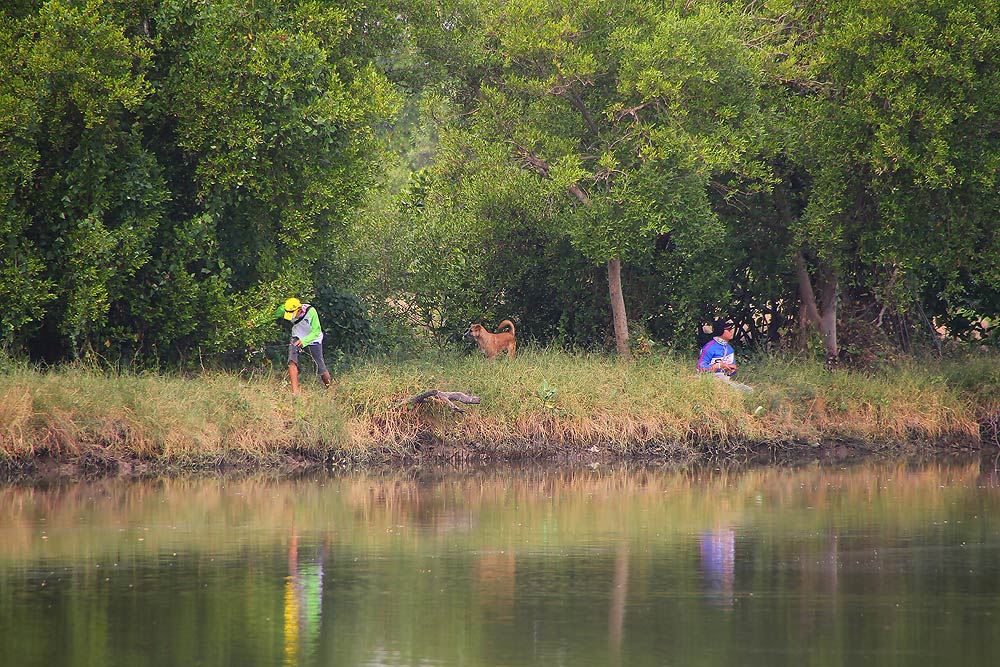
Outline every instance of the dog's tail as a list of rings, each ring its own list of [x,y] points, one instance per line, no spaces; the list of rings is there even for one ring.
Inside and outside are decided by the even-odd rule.
[[[498,324],[497,329],[498,333],[504,329],[505,325],[509,327],[511,335],[516,335],[515,330],[514,324],[508,319],[504,319]]]

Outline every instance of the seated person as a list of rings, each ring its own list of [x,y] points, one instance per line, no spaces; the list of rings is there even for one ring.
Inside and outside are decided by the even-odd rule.
[[[713,338],[704,345],[701,351],[697,365],[697,369],[701,372],[709,372],[714,373],[716,377],[731,382],[731,378],[737,374],[738,367],[734,359],[734,350],[730,343],[734,335],[735,327],[732,321],[725,319],[718,319],[713,322]],[[753,391],[749,386],[737,383],[731,384],[745,391]]]

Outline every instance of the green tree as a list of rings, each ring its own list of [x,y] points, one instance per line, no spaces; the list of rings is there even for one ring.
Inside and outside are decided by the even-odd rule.
[[[334,4],[305,0],[277,5],[239,0],[197,4],[186,0],[92,0],[85,2],[21,2],[0,14],[0,53],[11,64],[0,83],[0,138],[6,158],[0,169],[0,301],[3,341],[23,348],[33,355],[60,358],[94,345],[118,355],[130,350],[155,351],[163,360],[179,358],[195,344],[226,348],[248,338],[241,309],[268,309],[291,291],[308,296],[329,279],[316,275],[317,261],[336,247],[339,231],[379,172],[380,143],[374,128],[394,113],[398,99],[387,79],[371,64],[382,46],[393,39],[393,27],[381,13],[356,2]]]
[[[0,176],[0,197],[3,201],[0,229],[0,307],[4,311],[2,339],[8,344],[26,344],[34,338],[51,358],[78,346],[105,317],[112,297],[118,294],[149,257],[149,238],[158,221],[159,205],[166,197],[159,174],[131,117],[151,92],[143,73],[152,54],[143,41],[125,34],[121,12],[103,2],[71,3],[54,0],[20,16],[5,14],[0,25],[0,55],[6,59],[0,93],[4,162]]]
[[[959,5],[946,0],[913,4],[898,0],[774,3],[767,4],[775,108],[784,113],[784,140],[773,144],[778,185],[773,194],[778,218],[791,235],[790,250],[805,311],[820,330],[828,356],[838,355],[837,312],[841,294],[863,287],[884,302],[914,302],[923,284],[937,285],[946,311],[962,307],[964,291],[976,285],[996,284],[998,277],[996,225],[1000,144],[997,97],[1000,5],[994,0],[977,0]]]
[[[537,176],[533,193],[522,196],[528,210],[544,211],[555,234],[566,235],[583,256],[606,265],[616,342],[621,355],[630,355],[621,262],[647,263],[659,239],[669,237],[674,259],[703,270],[715,261],[708,250],[725,234],[709,203],[708,189],[713,176],[722,172],[759,173],[760,167],[749,158],[758,153],[762,126],[757,93],[760,68],[752,51],[744,47],[742,14],[723,7],[686,10],[683,5],[656,9],[643,2],[614,3],[596,0],[571,5],[537,0],[524,3],[491,2],[480,7],[486,61],[475,66],[485,74],[480,87],[453,98],[468,105],[453,130],[469,138],[455,141],[467,172],[454,174],[458,179],[477,180],[476,173],[507,174],[510,163]]]
[[[358,58],[355,35],[363,35],[364,9],[360,3],[332,4],[303,2],[287,7],[235,0],[190,8],[186,3],[163,3],[159,26],[171,46],[166,70],[163,121],[184,171],[177,175],[188,208],[206,217],[214,227],[219,265],[229,271],[228,282],[244,304],[273,302],[282,293],[312,294],[317,283],[313,270],[319,260],[334,249],[345,221],[379,172],[378,147],[373,127],[396,110],[396,99],[387,80],[370,63]]]

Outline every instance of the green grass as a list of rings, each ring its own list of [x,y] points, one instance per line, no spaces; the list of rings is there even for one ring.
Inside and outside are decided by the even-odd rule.
[[[244,461],[265,462],[297,450],[317,457],[343,439],[344,412],[336,403],[310,400],[292,401],[274,378],[260,376],[247,380],[231,373],[208,372],[189,379],[178,375],[118,375],[76,365],[40,373],[22,365],[0,374],[0,452],[6,458],[21,458],[44,454],[78,456],[88,448],[116,456],[189,465]]]
[[[514,361],[439,353],[403,362],[362,361],[337,377],[329,392],[304,367],[302,395],[293,398],[282,370],[249,373],[205,372],[191,377],[174,374],[117,374],[78,364],[44,372],[9,360],[0,366],[0,455],[9,461],[96,456],[168,466],[271,465],[297,457],[313,461],[335,458],[371,462],[427,455],[429,451],[464,457],[538,457],[585,452],[615,456],[684,456],[707,448],[724,456],[762,445],[777,447],[825,441],[848,441],[873,448],[906,445],[932,448],[955,442],[977,445],[981,425],[997,419],[1000,378],[996,355],[972,355],[948,361],[911,359],[874,374],[843,370],[828,372],[816,361],[763,357],[745,364],[740,379],[756,388],[749,395],[693,371],[693,360],[658,354],[628,364],[607,356],[527,348]],[[406,400],[430,388],[478,395],[483,401],[459,413],[436,401],[411,406]]]

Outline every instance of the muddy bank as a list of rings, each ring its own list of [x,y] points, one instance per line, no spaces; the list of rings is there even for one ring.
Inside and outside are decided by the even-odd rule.
[[[238,453],[180,460],[158,459],[95,445],[80,445],[73,454],[44,452],[35,456],[0,459],[0,481],[78,480],[115,477],[128,478],[168,477],[206,474],[235,475],[266,474],[281,477],[347,469],[374,469],[431,466],[502,465],[551,465],[584,466],[629,464],[683,466],[704,464],[796,466],[811,462],[828,463],[848,462],[871,458],[900,458],[1000,453],[996,440],[974,440],[958,437],[933,441],[891,441],[866,442],[840,439],[775,443],[771,442],[750,442],[738,445],[688,444],[649,444],[636,446],[626,453],[596,443],[589,446],[552,446],[526,445],[514,453],[509,446],[502,450],[475,443],[462,444],[425,443],[403,452],[396,447],[370,448],[363,451],[292,449],[276,452],[264,458],[251,457]]]

